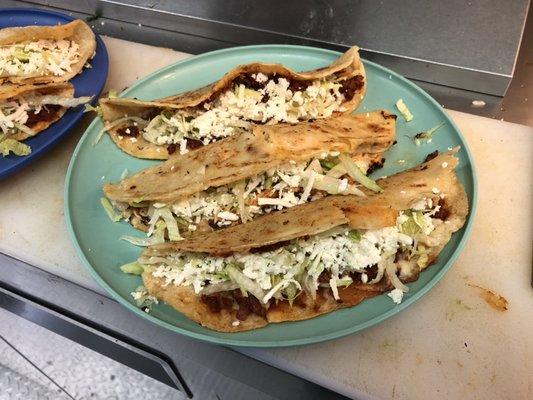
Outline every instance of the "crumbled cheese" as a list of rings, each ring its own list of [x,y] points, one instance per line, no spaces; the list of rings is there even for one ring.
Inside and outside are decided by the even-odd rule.
[[[448,163],[447,162],[443,162],[442,164],[442,168],[447,168],[448,167]]]
[[[399,289],[394,289],[388,293],[387,296],[390,297],[395,304],[399,304],[402,302],[403,296],[404,293]]]
[[[165,278],[165,285],[171,284],[178,285],[191,285],[196,293],[200,292],[207,282],[218,283],[228,280],[227,275],[223,272],[226,266],[236,262],[240,264],[244,275],[258,284],[261,289],[270,291],[273,287],[272,276],[281,276],[291,280],[290,272],[297,265],[304,262],[308,265],[306,270],[308,276],[316,283],[323,269],[331,271],[335,280],[352,272],[363,272],[368,268],[380,262],[384,256],[389,256],[395,253],[401,247],[413,246],[413,238],[400,232],[397,225],[376,230],[368,230],[363,233],[360,240],[355,241],[346,235],[347,229],[327,234],[322,234],[306,239],[299,239],[290,252],[284,247],[273,251],[261,253],[237,254],[224,258],[207,256],[199,258],[185,253],[180,253],[167,257],[164,263],[155,268],[153,273],[154,277]]]
[[[435,195],[436,194],[440,193],[440,190],[438,188],[434,187],[433,186],[432,191]]]
[[[232,326],[236,327],[240,325],[240,321],[238,320],[236,320],[232,322]]]
[[[346,178],[339,180],[338,192],[341,193],[345,191],[348,187],[348,180]]]
[[[0,47],[0,77],[16,76],[21,77],[31,77],[47,75],[61,76],[72,71],[72,65],[78,62],[80,57],[78,44],[72,41],[64,40],[40,40],[19,44],[6,45]]]
[[[167,110],[152,119],[143,131],[143,136],[146,140],[159,145],[180,144],[180,153],[184,154],[186,147],[186,141],[190,139],[200,140],[205,144],[250,129],[251,122],[272,124],[282,122],[296,123],[303,120],[330,117],[334,111],[338,110],[345,98],[339,90],[342,84],[332,81],[315,81],[303,91],[293,91],[289,89],[290,84],[288,80],[283,78],[269,80],[267,76],[259,73],[254,76],[258,82],[266,83],[265,87],[259,90],[253,90],[246,88],[241,84],[225,91],[210,103],[204,103],[204,110],[190,109],[185,109],[177,111],[172,114]],[[264,96],[268,96],[268,101],[263,101]]]
[[[345,177],[334,178],[315,171],[323,171],[320,162],[316,159],[310,163],[288,164],[268,170],[262,174],[250,177],[246,180],[200,192],[184,200],[168,205],[164,203],[153,203],[152,207],[157,208],[168,207],[173,215],[189,226],[188,230],[192,231],[200,221],[205,221],[223,228],[240,219],[244,222],[255,216],[268,213],[319,199],[326,193],[335,194],[357,194],[355,186],[350,185]],[[206,172],[203,168],[197,174]],[[313,188],[318,190],[311,195]]]
[[[217,214],[217,217],[225,220],[232,221],[237,221],[239,220],[239,216],[237,214],[230,212],[226,211],[222,211]]]

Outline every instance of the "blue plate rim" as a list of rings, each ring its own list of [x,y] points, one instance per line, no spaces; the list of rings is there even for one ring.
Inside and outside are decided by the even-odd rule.
[[[66,137],[71,130],[83,119],[84,114],[80,112],[80,116],[76,116],[63,128],[63,132],[36,149],[32,148],[32,152],[27,156],[23,156],[20,161],[3,170],[0,169],[0,181],[22,170],[52,149],[62,140]],[[4,8],[0,10],[2,13],[17,12],[24,12],[32,14],[50,15],[71,21],[79,19],[64,13],[55,11],[35,8],[21,8],[14,7],[10,8]],[[97,49],[101,48],[99,56],[102,57],[105,68],[105,78],[103,84],[90,102],[93,106],[96,103],[102,92],[108,75],[109,67],[109,59],[106,47],[100,36],[93,30],[97,44]],[[45,134],[47,129],[53,129],[53,124],[48,128],[39,134]]]
[[[308,338],[287,339],[282,341],[266,340],[260,341],[214,337],[200,332],[192,332],[162,320],[146,313],[126,300],[111,287],[96,271],[86,257],[78,242],[78,238],[73,228],[69,196],[71,177],[78,155],[83,145],[89,138],[89,134],[99,122],[97,117],[92,121],[80,139],[74,151],[68,167],[65,182],[64,194],[65,200],[64,204],[65,220],[70,238],[82,263],[96,281],[118,302],[134,313],[170,330],[194,339],[227,346],[257,348],[277,348],[307,345],[337,339],[361,331],[379,323],[397,314],[417,301],[428,293],[443,277],[450,269],[462,252],[471,233],[477,209],[478,195],[478,181],[473,156],[466,140],[458,127],[443,107],[424,90],[399,74],[374,62],[363,59],[365,66],[369,65],[382,70],[398,79],[424,96],[426,100],[441,109],[446,121],[457,133],[462,143],[470,166],[469,174],[472,181],[472,196],[469,200],[469,213],[465,224],[461,230],[454,235],[461,234],[461,239],[446,262],[436,274],[421,288],[413,295],[395,307],[367,321],[345,329]],[[147,75],[123,92],[121,96],[126,95],[152,78],[188,63],[235,51],[250,51],[264,49],[281,50],[294,49],[305,50],[338,56],[343,53],[331,50],[308,46],[269,44],[238,46],[205,53],[180,60]]]

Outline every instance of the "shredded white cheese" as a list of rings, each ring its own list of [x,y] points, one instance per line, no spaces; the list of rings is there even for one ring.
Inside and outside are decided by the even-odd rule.
[[[0,77],[8,77],[12,76],[23,77],[33,77],[47,75],[61,76],[68,72],[72,72],[72,65],[78,62],[80,57],[78,44],[72,41],[64,40],[39,40],[20,44],[15,44],[4,46],[0,46]]]

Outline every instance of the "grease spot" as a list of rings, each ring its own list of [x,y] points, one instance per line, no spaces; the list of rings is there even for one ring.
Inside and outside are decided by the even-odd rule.
[[[467,311],[472,310],[472,307],[471,307],[465,303],[460,299],[456,299],[447,307],[446,314],[446,318],[448,321],[452,321],[455,316],[460,313]]]
[[[499,294],[491,290],[485,288],[479,285],[468,283],[468,286],[475,288],[480,290],[479,294],[482,299],[494,309],[501,312],[508,310],[508,305],[509,303],[507,299]]]

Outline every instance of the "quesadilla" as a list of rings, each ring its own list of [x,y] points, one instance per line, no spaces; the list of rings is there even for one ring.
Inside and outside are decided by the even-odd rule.
[[[280,64],[255,63],[239,66],[229,72],[219,81],[197,90],[149,102],[132,99],[115,98],[101,99],[100,104],[106,128],[113,140],[123,151],[135,157],[151,159],[166,159],[173,153],[185,154],[189,150],[250,130],[251,124],[297,123],[352,112],[361,102],[366,90],[366,81],[364,67],[358,53],[358,48],[353,47],[328,67],[312,71],[298,73]]]
[[[339,309],[356,305],[365,299],[386,292],[396,304],[409,289],[405,284],[417,280],[421,271],[433,264],[453,233],[462,228],[468,213],[468,199],[454,171],[458,163],[455,149],[407,171],[376,181],[384,191],[377,193],[365,189],[367,196],[332,196],[259,218],[248,223],[194,237],[189,240],[152,246],[146,249],[136,263],[123,266],[123,271],[141,274],[147,293],[133,292],[136,298],[149,296],[164,301],[189,318],[208,328],[223,332],[245,331],[278,322],[304,320]]]
[[[66,82],[82,71],[83,68],[95,52],[96,43],[94,34],[88,25],[82,20],[76,20],[63,25],[17,27],[0,29],[0,82],[1,86],[0,92],[12,90],[11,85],[16,84],[24,84]]]
[[[84,97],[74,98],[74,86],[67,82],[41,85],[34,85],[12,86],[10,91],[1,91],[0,96],[0,154],[5,156],[12,152],[17,155],[27,155],[31,151],[28,146],[20,142],[41,132],[60,119],[69,107],[75,107],[91,100],[91,97]]]
[[[136,244],[151,244],[164,240],[165,230],[169,240],[180,240],[185,237],[249,221],[259,216],[319,199],[331,194],[356,195],[365,196],[360,187],[365,186],[375,190],[380,190],[365,174],[381,166],[384,162],[383,153],[393,144],[395,137],[395,115],[382,111],[356,115],[345,115],[298,124],[254,125],[249,132],[225,139],[182,155],[176,154],[162,164],[144,170],[116,184],[106,184],[103,189],[115,212],[120,212],[120,217],[129,221],[134,227],[154,234],[150,239],[126,238]]]

